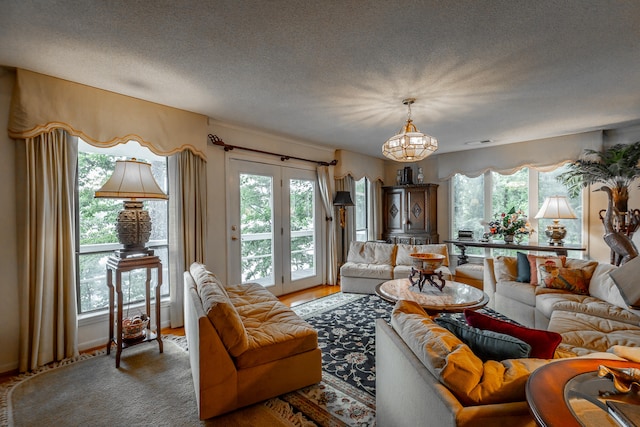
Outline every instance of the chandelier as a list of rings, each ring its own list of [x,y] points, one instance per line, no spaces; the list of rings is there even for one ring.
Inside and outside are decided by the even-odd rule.
[[[400,162],[413,162],[421,160],[427,157],[437,150],[438,146],[437,139],[424,133],[420,132],[412,122],[411,115],[411,105],[415,102],[415,98],[408,98],[403,100],[403,104],[408,106],[408,117],[406,123],[399,133],[388,139],[382,146],[382,152],[384,156],[392,160]]]

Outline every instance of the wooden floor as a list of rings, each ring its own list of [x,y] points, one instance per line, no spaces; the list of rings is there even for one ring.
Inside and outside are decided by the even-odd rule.
[[[290,307],[291,307],[335,293],[340,292],[340,286],[334,285],[321,285],[288,294],[278,297],[281,302]],[[178,328],[164,328],[162,331],[163,334],[171,334],[179,336],[184,336],[184,327]]]

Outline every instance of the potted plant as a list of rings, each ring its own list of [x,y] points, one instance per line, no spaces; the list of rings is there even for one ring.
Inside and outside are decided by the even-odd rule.
[[[575,197],[579,194],[581,189],[593,184],[600,183],[610,188],[614,206],[619,213],[624,213],[628,211],[629,186],[636,179],[640,177],[640,141],[632,144],[616,144],[602,151],[598,151],[589,149],[585,150],[586,158],[577,160],[569,164],[569,170],[557,176],[558,181],[566,186],[570,197]]]

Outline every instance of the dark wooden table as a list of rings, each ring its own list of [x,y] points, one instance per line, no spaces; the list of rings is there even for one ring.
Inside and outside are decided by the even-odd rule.
[[[526,397],[531,413],[539,426],[548,427],[556,426],[561,427],[584,426],[574,415],[565,398],[565,389],[568,382],[575,377],[581,374],[597,371],[600,364],[612,367],[633,368],[640,368],[640,364],[628,361],[622,361],[603,359],[588,359],[569,359],[552,362],[535,370],[530,376],[526,385]],[[609,417],[605,413],[602,417]]]
[[[450,243],[459,248],[461,253],[458,257],[458,266],[468,262],[468,258],[465,252],[466,252],[467,247],[476,247],[488,249],[496,248],[503,249],[508,249],[526,251],[533,251],[554,252],[560,256],[567,256],[569,250],[576,251],[586,251],[585,247],[574,245],[551,245],[545,244],[541,245],[529,244],[508,244],[506,243],[493,241],[489,242],[484,242],[473,240],[444,240],[445,243]]]

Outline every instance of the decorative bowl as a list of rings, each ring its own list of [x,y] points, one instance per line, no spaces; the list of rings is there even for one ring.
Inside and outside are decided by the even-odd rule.
[[[433,253],[415,253],[410,255],[415,261],[416,266],[427,272],[432,272],[441,266],[445,259],[445,255]]]

